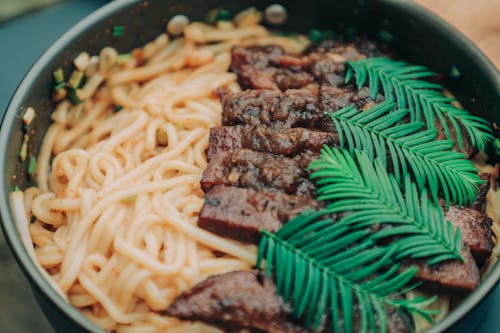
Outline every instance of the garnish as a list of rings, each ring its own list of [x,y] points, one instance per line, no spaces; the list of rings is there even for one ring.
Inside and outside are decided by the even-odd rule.
[[[428,198],[427,192],[424,188],[419,195],[416,184],[411,182],[407,174],[404,179],[403,190],[400,189],[400,182],[387,172],[379,157],[373,161],[367,153],[356,149],[352,152],[354,159],[349,151],[324,146],[319,159],[312,162],[310,168],[314,171],[311,176],[316,182],[319,187],[317,191],[318,199],[327,202],[326,212],[331,213],[346,215],[335,223],[349,227],[351,231],[376,226],[380,224],[390,226],[373,231],[370,237],[376,240],[388,237],[405,236],[400,239],[391,240],[390,247],[395,246],[399,249],[394,257],[399,260],[406,257],[417,258],[429,257],[428,264],[431,265],[446,260],[457,259],[464,260],[461,256],[462,243],[460,229],[455,232],[451,222],[445,221],[442,209],[437,204],[433,204]]]
[[[333,36],[333,31],[329,30],[324,30],[312,29],[309,31],[308,38],[313,42],[320,43],[326,39],[334,37]]]
[[[411,112],[406,109],[394,110],[395,102],[386,101],[362,112],[351,106],[342,109],[330,114],[338,133],[340,146],[345,147],[352,153],[355,148],[363,149],[371,160],[378,156],[386,169],[391,164],[397,182],[401,183],[405,175],[410,171],[420,190],[428,188],[434,201],[438,203],[438,195],[442,193],[447,206],[451,202],[459,204],[466,204],[474,201],[478,192],[478,186],[481,181],[471,161],[465,159],[464,154],[452,150],[454,143],[450,140],[436,140],[437,133],[436,129],[425,129],[425,123],[417,121],[406,123],[400,122]]]
[[[419,79],[436,74],[423,66],[411,65],[404,62],[379,57],[381,58],[368,58],[348,63],[348,68],[345,81],[350,82],[354,73],[358,89],[364,86],[368,81],[372,97],[376,98],[380,84],[387,99],[395,99],[398,109],[410,108],[411,122],[424,120],[429,129],[436,129],[437,123],[442,126],[447,139],[455,140],[460,150],[463,146],[462,129],[466,131],[471,141],[471,144],[480,150],[484,150],[485,144],[493,139],[492,133],[487,121],[470,114],[465,110],[450,104],[455,100],[442,95],[443,87],[439,84],[425,81]],[[452,136],[450,129],[452,125],[457,139]]]
[[[79,97],[76,89],[70,89],[68,92],[67,96],[70,101],[75,105],[82,103],[82,101]]]
[[[229,21],[231,18],[231,13],[229,10],[225,9],[212,9],[207,13],[205,18],[205,22],[212,25],[218,22],[219,21]]]
[[[125,203],[130,203],[134,202],[137,198],[138,197],[134,195],[134,196],[127,197],[122,199],[121,201]]]
[[[112,35],[115,37],[119,37],[123,35],[124,33],[125,27],[122,25],[117,25],[112,28]]]
[[[427,299],[420,297],[409,299],[401,299],[401,294],[417,287],[409,284],[417,272],[417,268],[411,267],[401,271],[401,265],[393,262],[392,258],[398,250],[395,246],[389,251],[383,247],[376,246],[367,229],[351,232],[347,226],[322,218],[323,212],[306,212],[291,220],[275,233],[262,230],[263,237],[260,243],[256,267],[261,267],[262,261],[266,259],[265,275],[274,277],[278,293],[286,300],[291,300],[294,318],[305,318],[305,326],[317,329],[325,313],[330,309],[332,328],[335,333],[342,329],[336,326],[343,321],[343,331],[352,333],[354,317],[360,316],[360,332],[377,331],[378,326],[380,331],[385,332],[389,318],[388,308],[392,308],[408,321],[407,314],[419,314],[428,321],[432,321],[431,316],[435,312],[423,308],[434,301],[434,298]]]
[[[55,71],[54,69],[53,74],[52,72],[53,78],[56,84],[59,84],[64,82],[64,73],[63,69],[59,67]]]
[[[123,108],[123,106],[119,105],[115,105],[114,109],[113,107],[113,112],[116,113],[122,110]]]
[[[36,166],[37,162],[35,157],[34,156],[30,156],[30,158],[28,168],[28,174],[33,178],[35,175],[36,170]]]
[[[21,161],[21,162],[25,160],[27,156],[28,143],[25,141],[23,141],[20,151],[19,157]]]
[[[83,72],[78,70],[74,70],[71,75],[68,81],[68,86],[75,89],[79,88],[81,85],[84,77],[84,73]]]

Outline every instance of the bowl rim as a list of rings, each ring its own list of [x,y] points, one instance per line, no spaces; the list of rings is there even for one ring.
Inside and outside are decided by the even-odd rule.
[[[57,293],[50,284],[40,273],[36,265],[32,260],[18,235],[16,223],[11,210],[8,184],[9,178],[5,172],[7,163],[7,145],[14,129],[11,125],[18,119],[18,112],[21,108],[24,97],[30,89],[31,83],[37,79],[39,73],[51,63],[53,56],[65,48],[85,30],[119,10],[134,4],[141,4],[143,0],[120,0],[106,4],[85,17],[56,40],[35,62],[19,84],[8,105],[0,126],[0,150],[3,157],[0,167],[4,172],[0,173],[0,184],[3,196],[0,205],[1,224],[7,242],[18,264],[31,283],[31,288],[35,288],[61,312],[79,326],[90,332],[105,332],[89,320],[76,308],[72,306]],[[464,35],[441,18],[420,5],[412,1],[380,0],[399,7],[413,16],[424,18],[426,22],[445,32],[453,42],[458,44],[464,51],[470,53],[477,61],[477,66],[485,68],[490,80],[496,83],[496,90],[500,95],[500,73],[490,60]],[[491,292],[498,283],[500,278],[500,261],[495,264],[492,270],[475,291],[468,296],[463,302],[443,319],[431,328],[427,333],[438,333],[450,328],[471,311]]]

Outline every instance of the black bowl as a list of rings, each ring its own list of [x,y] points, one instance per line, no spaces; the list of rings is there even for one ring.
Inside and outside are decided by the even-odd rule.
[[[120,51],[127,51],[152,39],[164,30],[165,19],[177,14],[185,14],[193,20],[201,20],[206,12],[214,7],[223,6],[235,12],[253,5],[261,9],[276,1],[209,1],[205,0],[181,1],[144,1],[127,0],[113,2],[96,11],[71,29],[52,45],[34,65],[21,83],[11,101],[3,120],[0,136],[0,149],[1,155],[0,178],[2,193],[0,204],[2,226],[9,244],[19,264],[30,282],[35,295],[50,323],[59,332],[103,332],[62,299],[42,276],[30,258],[20,238],[18,225],[13,215],[9,200],[9,193],[15,184],[23,188],[29,185],[30,181],[26,175],[26,165],[19,162],[18,156],[23,138],[21,116],[28,105],[38,110],[34,138],[33,153],[37,152],[44,134],[50,122],[50,113],[42,111],[51,109],[52,103],[49,97],[52,84],[51,72],[61,65],[68,71],[72,59],[82,51],[96,53],[105,46],[112,45]],[[330,29],[364,34],[375,39],[383,39],[399,56],[408,61],[425,65],[446,75],[452,71],[461,75],[451,75],[446,84],[468,111],[492,122],[500,123],[500,76],[498,71],[476,47],[460,33],[432,14],[412,2],[392,0],[343,0],[321,0],[317,1],[283,1],[288,10],[289,18],[283,29],[305,32],[311,28]],[[429,332],[471,332],[486,308],[491,293],[500,278],[500,263],[497,263],[491,273],[471,295],[442,321],[433,327]],[[121,37],[113,37],[110,31],[114,25],[125,25],[125,34]]]

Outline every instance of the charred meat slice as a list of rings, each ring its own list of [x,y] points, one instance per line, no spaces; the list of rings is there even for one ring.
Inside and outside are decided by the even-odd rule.
[[[292,320],[291,309],[277,294],[274,283],[259,272],[251,271],[235,271],[228,273],[209,277],[187,292],[178,297],[164,312],[167,315],[187,320],[199,320],[213,324],[226,330],[249,329],[272,333],[291,333],[308,332]]]
[[[254,271],[235,271],[227,273],[209,277],[189,291],[182,294],[165,310],[164,314],[186,320],[200,320],[217,326],[227,331],[243,329],[248,329],[252,332],[285,333],[312,333],[312,331],[302,327],[298,321],[293,319],[291,306],[283,301],[281,297],[276,294],[276,288],[272,280],[266,277],[262,273]],[[406,323],[398,313],[389,309],[389,321],[387,325],[387,331],[391,333],[401,333],[410,332]],[[315,332],[332,332],[331,325],[331,319],[327,318],[324,325]],[[354,331],[359,331],[361,322],[358,317],[359,312],[354,310]],[[339,327],[343,327],[343,322],[334,323]],[[356,304],[352,305],[357,308]]]
[[[375,102],[370,96],[368,88],[363,88],[358,91],[348,86],[343,88],[321,87],[318,94],[314,94],[304,89],[297,90],[289,89],[286,93],[266,90],[248,90],[233,94],[225,91],[219,91],[223,108],[222,119],[223,125],[229,126],[234,125],[259,125],[277,128],[287,128],[302,127],[310,129],[331,132],[335,131],[332,120],[326,113],[336,111],[351,104],[363,110],[383,101],[383,96],[379,94]]]
[[[463,242],[469,247],[469,249],[480,268],[482,266],[491,253],[493,245],[491,228],[492,222],[491,218],[479,211],[469,208],[460,208],[456,206],[451,206],[449,210],[445,215],[445,219],[450,221],[455,227],[460,229]]]
[[[422,288],[434,292],[443,293],[466,294],[476,289],[480,281],[480,276],[479,271],[468,247],[464,246],[462,250],[462,255],[465,260],[464,264],[458,260],[454,260],[446,261],[430,266],[423,260],[412,261],[411,264],[416,265],[419,269],[415,278],[422,282]]]
[[[282,129],[278,129],[262,126],[226,126],[222,127],[214,127],[210,129],[209,146],[207,153],[207,159],[210,161],[215,154],[220,151],[228,151],[241,148],[245,148],[290,157],[298,155],[307,151],[318,153],[324,145],[334,146],[337,142],[337,135],[333,133],[314,131],[303,128]]]
[[[269,191],[256,191],[248,189],[219,185],[214,187],[206,193],[204,205],[199,215],[198,226],[221,236],[244,242],[257,244],[260,240],[261,236],[259,229],[264,228],[270,231],[274,232],[281,228],[283,224],[301,212],[310,209],[315,209],[319,206],[317,201],[297,196],[288,195],[281,192]]]
[[[233,47],[231,54],[231,63],[230,70],[237,74],[240,86],[244,89],[278,89],[274,77],[278,68],[271,65],[271,61],[286,53],[281,47],[272,45],[263,47],[253,46],[244,48],[242,47]]]
[[[321,119],[321,115],[317,105],[317,96],[306,90],[290,90],[285,94],[280,92],[264,90],[249,90],[233,94],[225,92],[220,93],[221,100],[223,107],[222,119],[223,125],[261,125],[273,127],[283,127],[287,128],[296,127],[317,128],[313,125]]]
[[[269,189],[273,189],[284,192],[288,194],[304,196],[310,198],[314,196],[315,187],[309,179],[306,168],[313,158],[309,156],[299,155],[294,159],[290,158],[277,156],[273,154],[253,151],[248,149],[239,149],[231,151],[222,151],[216,154],[211,160],[201,179],[201,187],[206,192],[216,185],[224,185],[251,188],[255,190]]]

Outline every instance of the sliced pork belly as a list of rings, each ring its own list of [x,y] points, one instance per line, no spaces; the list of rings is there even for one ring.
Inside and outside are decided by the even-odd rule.
[[[319,153],[320,149],[325,145],[334,146],[337,142],[337,135],[333,133],[314,131],[303,128],[279,129],[262,126],[224,126],[210,128],[209,146],[207,153],[207,159],[210,161],[215,154],[220,151],[228,151],[241,148],[245,148],[263,152],[269,152],[278,155],[292,157],[308,151],[315,153]]]
[[[292,195],[297,195],[309,198],[314,197],[315,187],[308,177],[307,167],[312,160],[312,156],[307,156],[299,155],[294,158],[281,157],[270,153],[257,152],[249,149],[237,149],[232,151],[222,151],[216,154],[211,160],[202,176],[201,183],[202,189],[206,192],[216,185],[224,185],[250,188],[255,190],[272,189]]]
[[[221,236],[244,242],[258,244],[261,238],[260,227],[274,232],[281,228],[283,224],[301,212],[311,209],[317,209],[319,205],[317,201],[297,196],[288,195],[281,192],[271,191],[255,191],[251,189],[233,187],[221,185],[216,185],[206,194],[204,205],[199,215],[198,226]]]

